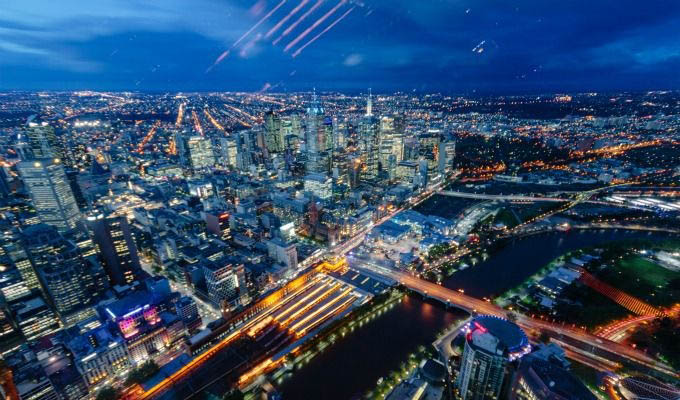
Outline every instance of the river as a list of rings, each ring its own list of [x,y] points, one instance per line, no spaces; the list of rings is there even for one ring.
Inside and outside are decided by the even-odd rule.
[[[407,296],[404,301],[352,334],[341,340],[294,373],[279,386],[284,400],[312,399],[345,400],[360,395],[373,388],[379,378],[394,370],[420,345],[429,345],[438,333],[455,320],[464,316],[463,312],[446,310],[437,304],[426,302],[415,296]],[[456,289],[461,288],[468,294],[478,297],[494,296],[516,286],[558,256],[572,250],[617,240],[638,239],[658,240],[670,237],[665,234],[618,230],[585,231],[573,230],[569,232],[547,233],[513,240],[486,260],[454,274],[444,282],[445,286]]]

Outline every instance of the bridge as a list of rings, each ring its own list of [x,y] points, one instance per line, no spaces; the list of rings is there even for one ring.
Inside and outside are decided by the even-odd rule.
[[[561,203],[571,201],[572,199],[565,198],[547,197],[520,195],[499,195],[453,191],[447,191],[443,190],[437,193],[445,196],[462,198],[486,200],[498,200],[515,201],[538,202],[556,202]]]
[[[641,367],[647,371],[675,378],[680,378],[680,374],[665,364],[660,362],[640,351],[625,345],[599,337],[584,331],[574,329],[539,319],[518,314],[516,323],[527,332],[548,332],[553,339],[559,341],[579,350],[579,354],[587,355],[596,360],[606,359],[611,361],[631,364],[639,368]],[[394,280],[410,290],[419,293],[425,297],[439,301],[450,307],[454,307],[472,313],[494,315],[502,317],[507,316],[507,311],[489,301],[478,299],[460,292],[429,281],[424,280],[406,273],[381,267],[351,266],[361,272],[370,272],[374,275],[381,275],[385,278]]]

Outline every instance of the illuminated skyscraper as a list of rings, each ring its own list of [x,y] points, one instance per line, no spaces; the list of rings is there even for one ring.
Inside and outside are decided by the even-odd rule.
[[[266,149],[270,153],[278,153],[284,151],[284,143],[283,132],[281,126],[281,121],[280,116],[272,111],[268,111],[265,115],[264,120],[264,137]]]
[[[476,317],[464,327],[466,338],[457,384],[460,397],[464,400],[494,400],[504,398],[512,382],[509,376],[511,371],[512,363],[530,352],[531,346],[526,335],[516,324],[498,317],[485,315]]]
[[[215,157],[210,139],[202,136],[194,136],[188,139],[187,144],[191,166],[195,170],[199,170],[215,166]]]
[[[331,141],[329,136],[332,132],[332,121],[328,120],[324,117],[324,110],[314,91],[311,103],[307,111],[305,136],[306,156],[305,169],[309,172],[313,172],[328,173],[330,169],[330,158],[329,153],[331,146]]]
[[[94,241],[98,246],[104,261],[104,267],[112,283],[122,285],[132,283],[137,277],[141,270],[137,249],[127,219],[123,216],[113,216],[105,217],[101,215],[88,217],[87,222],[93,233]]]
[[[19,162],[18,168],[25,185],[29,192],[35,209],[41,221],[54,226],[61,231],[66,231],[74,228],[80,219],[80,212],[63,167],[59,158],[42,159]]]
[[[453,169],[453,164],[455,156],[455,152],[456,144],[452,139],[448,141],[440,142],[439,144],[438,169],[440,173],[450,173]]]
[[[23,243],[34,269],[37,273],[49,301],[56,311],[64,324],[69,325],[94,315],[94,309],[90,308],[96,298],[106,287],[98,283],[103,273],[95,255],[90,253],[86,248],[78,248],[78,238],[72,235],[65,236],[61,234],[53,227],[46,224],[38,224],[27,228],[23,231]]]
[[[63,154],[62,147],[58,141],[53,127],[49,126],[46,122],[39,123],[29,122],[26,132],[28,143],[32,157],[32,159],[53,158],[62,158]]]
[[[364,161],[364,169],[362,170],[361,179],[365,181],[373,182],[378,178],[380,149],[380,121],[372,113],[372,102],[370,94],[367,101],[367,113],[361,120],[359,124],[359,145],[362,158]]]

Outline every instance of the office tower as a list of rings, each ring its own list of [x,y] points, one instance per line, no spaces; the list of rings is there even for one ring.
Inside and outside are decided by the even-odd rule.
[[[213,167],[215,163],[215,157],[210,139],[202,136],[192,136],[187,142],[191,167],[194,170],[201,170],[201,169]]]
[[[112,284],[119,285],[131,284],[139,276],[141,269],[136,245],[127,220],[124,216],[105,216],[101,214],[87,218],[87,223],[93,233],[93,238],[99,249],[104,263],[104,267]]]
[[[281,119],[279,115],[273,111],[269,111],[265,113],[264,122],[264,138],[266,150],[270,153],[278,153],[284,151],[284,140],[281,123]]]
[[[225,168],[230,167],[235,167],[237,160],[237,144],[235,139],[231,137],[227,138],[223,137],[218,139],[218,145],[219,147],[217,164],[218,164]]]
[[[344,118],[335,116],[332,121],[332,142],[333,154],[336,155],[344,152],[349,143],[349,133],[347,121]]]
[[[219,259],[215,261],[206,260],[203,266],[203,270],[209,297],[213,304],[222,307],[223,310],[232,308],[232,306],[241,304],[239,298],[241,294],[245,293],[246,288],[245,283],[245,274],[243,265],[226,259]]]
[[[93,305],[99,294],[94,289],[93,279],[87,260],[78,259],[50,265],[40,270],[40,275],[51,302],[64,325],[69,326],[96,315]]]
[[[183,296],[177,301],[176,306],[176,310],[177,314],[182,320],[188,332],[192,333],[200,329],[202,323],[202,319],[199,313],[197,305],[193,298],[187,296]]]
[[[22,299],[18,304],[13,305],[14,313],[14,320],[25,338],[29,341],[54,333],[60,329],[60,324],[56,314],[52,310],[39,295],[37,295],[25,300]]]
[[[483,315],[475,318],[464,327],[465,343],[457,384],[460,397],[464,400],[492,400],[506,398],[511,384],[510,374],[514,367],[513,362],[527,354],[531,349],[527,336],[517,325],[504,319],[493,316]]]
[[[306,118],[305,141],[306,157],[305,168],[307,172],[314,172],[327,173],[330,169],[330,156],[328,152],[331,146],[330,141],[326,136],[332,132],[332,121],[324,117],[324,110],[314,91],[313,97],[307,112]]]
[[[332,180],[329,176],[325,174],[315,173],[309,173],[304,178],[304,191],[319,199],[319,200],[326,201],[330,200],[332,197]]]
[[[56,158],[50,158],[19,162],[18,169],[29,192],[35,209],[40,220],[45,223],[54,226],[61,231],[65,231],[75,228],[80,218],[80,212],[60,159]]]
[[[394,143],[394,153],[397,158],[397,162],[401,162],[404,158],[404,139],[406,136],[406,118],[405,114],[401,113],[395,113],[392,117],[392,127]]]
[[[63,159],[63,153],[62,148],[55,134],[55,130],[45,122],[37,123],[33,122],[29,122],[25,132],[32,159],[55,158]]]
[[[367,111],[365,117],[364,115],[359,124],[359,145],[361,156],[364,161],[364,169],[362,170],[361,179],[370,182],[374,182],[378,179],[379,165],[380,141],[380,121],[372,113],[372,100],[370,94],[367,101]]]
[[[438,167],[438,171],[443,174],[453,172],[453,164],[455,156],[455,151],[456,143],[452,140],[441,142],[439,144]]]
[[[93,254],[85,257],[72,236],[66,237],[59,233],[55,228],[45,224],[38,224],[25,229],[23,233],[24,246],[34,269],[37,273],[44,292],[50,304],[54,308],[65,325],[70,325],[95,314],[91,307],[99,295],[107,288],[107,283],[103,280],[101,267]]]
[[[40,283],[33,265],[24,247],[24,243],[22,243],[20,234],[9,231],[3,233],[1,245],[2,249],[16,269],[17,269],[26,285],[29,290],[37,289],[42,290]]]
[[[438,161],[440,137],[441,136],[439,131],[435,129],[430,129],[427,133],[418,135],[418,143],[419,159],[428,161],[428,171],[431,173],[437,171],[438,166]]]

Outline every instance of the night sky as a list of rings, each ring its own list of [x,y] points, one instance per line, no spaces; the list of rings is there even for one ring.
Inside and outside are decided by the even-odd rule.
[[[355,92],[371,86],[375,92],[408,91],[458,93],[513,93],[666,89],[680,89],[680,1],[676,0],[473,0],[153,0],[0,0],[0,89],[185,91],[194,90],[294,91],[316,89]],[[284,31],[305,15],[298,25],[282,37]],[[292,10],[296,12],[277,26]]]

